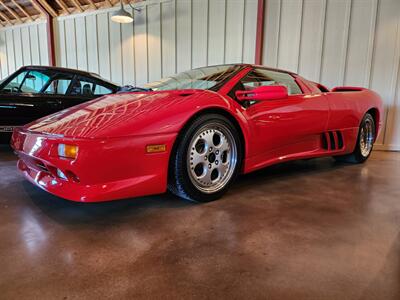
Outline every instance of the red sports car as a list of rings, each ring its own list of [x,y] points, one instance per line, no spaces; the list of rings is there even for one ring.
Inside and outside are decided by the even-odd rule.
[[[309,81],[293,73],[254,65],[238,64],[205,67],[185,72],[148,84],[140,92],[128,92],[106,96],[65,110],[14,130],[12,145],[19,157],[18,167],[30,181],[48,192],[73,201],[94,202],[163,193],[168,189],[178,196],[189,200],[202,202],[214,200],[222,196],[240,173],[247,173],[277,163],[290,160],[327,156],[354,163],[364,162],[369,156],[380,128],[382,112],[382,101],[376,93],[367,89],[355,87],[340,87],[329,90],[320,84]]]

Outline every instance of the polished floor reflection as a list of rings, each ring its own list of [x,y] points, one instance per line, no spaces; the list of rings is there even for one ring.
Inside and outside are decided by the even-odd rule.
[[[221,201],[200,205],[194,205],[166,195],[99,204],[77,204],[54,197],[26,182],[16,171],[15,159],[10,149],[2,147],[0,151],[0,299],[42,299],[111,298],[115,299],[150,298],[182,299],[197,298],[298,299],[400,299],[400,153],[376,152],[366,164],[360,165],[337,164],[330,158],[293,162],[273,167],[242,177]]]

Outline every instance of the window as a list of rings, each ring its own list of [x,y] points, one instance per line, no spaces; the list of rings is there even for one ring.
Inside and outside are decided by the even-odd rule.
[[[50,94],[65,95],[71,83],[73,76],[71,75],[63,75],[65,74],[61,75],[54,76],[50,83],[44,92],[46,94]]]
[[[298,94],[302,94],[301,90],[295,81],[295,80],[291,75],[286,73],[268,70],[262,69],[255,69],[248,74],[240,81],[243,87],[239,87],[239,90],[251,90],[258,87],[262,86],[275,85],[282,85],[287,87],[289,95]]]
[[[75,80],[71,89],[71,95],[95,96],[110,94],[113,92],[112,89],[103,86],[96,83],[96,82],[89,79],[80,77]]]
[[[39,71],[24,71],[19,74],[13,79],[4,87],[3,91],[9,93],[39,93],[42,89],[45,84],[49,81],[50,77],[47,75]]]

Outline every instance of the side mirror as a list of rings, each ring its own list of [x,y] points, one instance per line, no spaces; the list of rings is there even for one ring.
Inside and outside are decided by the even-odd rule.
[[[288,91],[286,87],[281,85],[273,85],[269,86],[263,86],[247,91],[236,91],[235,94],[238,100],[241,101],[250,101],[248,100],[258,101],[271,100],[284,99],[288,97]]]

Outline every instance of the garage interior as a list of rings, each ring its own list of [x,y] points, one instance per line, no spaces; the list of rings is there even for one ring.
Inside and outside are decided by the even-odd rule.
[[[16,168],[17,158],[7,144],[0,147],[0,299],[162,298],[339,299],[400,299],[400,2],[396,0],[155,0],[124,2],[125,9],[132,14],[134,21],[128,24],[113,23],[111,16],[120,9],[120,1],[72,0],[2,0],[0,4],[0,72],[1,80],[24,65],[53,65],[94,72],[118,84],[140,85],[178,72],[203,66],[227,63],[254,63],[292,71],[331,88],[338,86],[362,86],[376,91],[384,101],[383,128],[370,159],[365,164],[355,165],[335,162],[332,158],[292,161],[241,176],[221,200],[205,204],[195,204],[183,201],[169,194],[94,204],[70,202],[48,194],[26,181]]]

